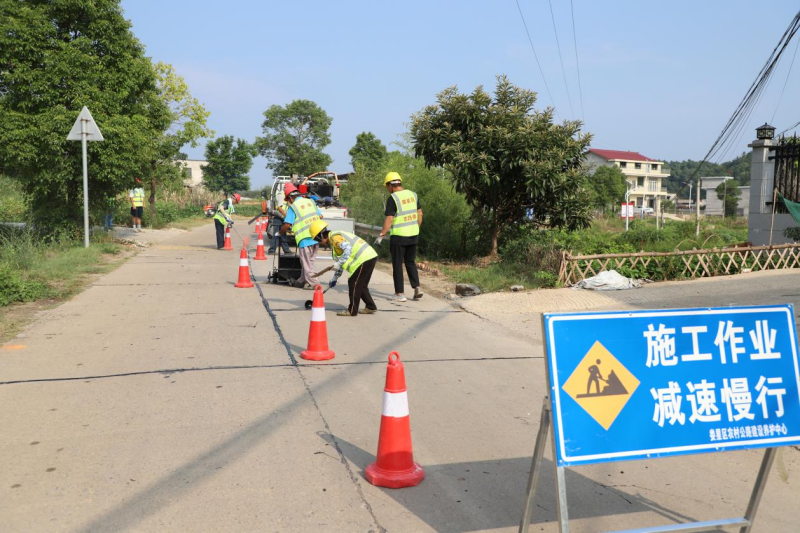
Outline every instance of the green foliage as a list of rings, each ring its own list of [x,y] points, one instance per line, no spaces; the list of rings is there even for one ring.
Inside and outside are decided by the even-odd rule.
[[[255,144],[260,154],[268,160],[267,168],[272,169],[275,175],[308,175],[315,172],[326,170],[332,161],[331,157],[322,151],[331,141],[329,131],[332,120],[325,111],[314,102],[307,100],[295,100],[286,106],[272,105],[264,113],[265,121],[261,124],[264,136],[257,138]]]
[[[169,125],[169,110],[159,98],[154,70],[141,45],[133,35],[117,0],[97,0],[90,2],[20,2],[0,1],[0,50],[4,51],[0,69],[0,167],[0,171],[21,183],[35,220],[42,226],[53,230],[60,226],[80,227],[82,219],[82,176],[81,143],[65,140],[83,105],[89,107],[105,138],[104,142],[89,143],[90,204],[95,207],[130,185],[131,178],[145,168],[154,148],[153,143]]]
[[[591,220],[589,195],[585,188],[585,177],[582,161],[591,139],[590,135],[580,134],[580,121],[566,121],[560,125],[552,123],[552,109],[535,112],[536,93],[512,85],[505,76],[498,76],[494,98],[478,87],[469,95],[459,94],[456,86],[446,89],[437,95],[437,104],[429,106],[413,116],[410,131],[416,156],[422,158],[428,167],[443,167],[449,171],[457,192],[464,194],[469,205],[489,219],[493,254],[497,254],[498,238],[501,231],[521,223],[529,218],[538,225],[574,229],[587,227]]]
[[[203,181],[207,190],[214,191],[223,191],[226,195],[235,191],[247,189],[251,186],[248,174],[252,166],[252,159],[257,153],[255,147],[242,139],[237,139],[234,146],[234,136],[226,135],[215,140],[209,141],[205,150],[205,156],[208,164],[203,171]]]
[[[433,257],[460,258],[486,252],[486,232],[480,226],[481,219],[473,217],[463,195],[456,192],[446,173],[441,169],[426,168],[423,161],[408,154],[395,151],[390,153],[384,163],[373,171],[360,167],[342,190],[342,201],[350,209],[357,221],[370,225],[383,226],[385,205],[388,195],[383,185],[383,178],[388,171],[396,171],[402,176],[404,188],[416,192],[423,208],[423,225],[420,234],[420,253]]]
[[[467,283],[476,285],[484,292],[493,292],[507,290],[513,285],[523,285],[526,289],[558,287],[558,276],[549,272],[539,271],[523,268],[519,265],[503,261],[489,264],[485,267],[475,267],[463,265],[458,266],[446,265],[439,267],[446,275],[456,283]]]
[[[626,180],[625,176],[617,166],[599,166],[593,175],[589,177],[587,184],[590,191],[592,191],[592,199],[595,207],[605,212],[607,208],[612,207],[624,201],[626,190]]]
[[[196,147],[202,138],[212,137],[216,133],[207,126],[207,121],[210,114],[200,102],[190,94],[189,88],[183,77],[178,74],[171,65],[161,62],[154,65],[159,102],[167,109],[166,126],[161,133],[152,140],[153,148],[150,152],[150,157],[147,174],[149,178],[150,192],[149,198],[150,210],[149,216],[153,219],[154,224],[162,223],[158,218],[157,194],[160,187],[174,189],[182,186],[182,171],[174,161],[187,158],[180,150],[186,145]]]
[[[741,197],[741,192],[739,188],[739,182],[734,179],[732,180],[728,180],[720,184],[716,189],[716,193],[718,198],[723,201],[724,211],[726,217],[737,217],[738,204]]]
[[[800,227],[790,227],[784,229],[783,234],[786,238],[790,238],[795,242],[800,242]]]
[[[357,135],[355,145],[350,149],[349,153],[353,169],[362,168],[373,170],[379,167],[388,157],[388,153],[385,146],[372,132],[363,132]]]
[[[0,222],[23,222],[26,218],[26,204],[21,184],[16,180],[0,175]]]

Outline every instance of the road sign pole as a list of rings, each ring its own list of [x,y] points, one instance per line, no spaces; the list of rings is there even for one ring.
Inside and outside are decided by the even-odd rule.
[[[87,150],[87,143],[88,131],[87,124],[88,120],[82,118],[81,122],[81,126],[83,170],[83,190],[84,212],[85,247],[89,248],[89,224],[88,201],[88,173]]]
[[[549,429],[550,417],[549,397],[545,396],[543,403],[539,429],[535,445],[528,484],[527,494],[526,498],[519,530],[520,533],[528,533],[533,511],[533,506],[543,454],[546,446]]]
[[[750,533],[753,523],[767,480],[770,471],[776,455],[777,448],[767,448],[759,470],[752,494],[744,518],[749,523],[740,529],[740,533]]]

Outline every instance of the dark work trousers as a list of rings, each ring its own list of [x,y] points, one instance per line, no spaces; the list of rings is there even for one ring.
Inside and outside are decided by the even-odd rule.
[[[390,248],[393,270],[393,275],[395,294],[404,294],[404,287],[403,266],[404,264],[412,289],[419,287],[420,283],[417,268],[415,261],[417,244],[398,244],[392,239],[390,242]]]
[[[283,236],[278,233],[284,224],[284,219],[277,217],[271,217],[271,223],[273,234],[272,240],[268,250],[269,253],[275,252],[279,243],[284,254],[289,254],[291,251]]]
[[[350,303],[348,309],[352,316],[357,316],[360,301],[364,302],[366,308],[377,311],[377,307],[370,293],[368,286],[378,258],[374,258],[365,262],[356,269],[350,276],[348,280]]]
[[[226,225],[222,223],[217,219],[214,219],[216,232],[217,248],[224,248],[225,229]]]

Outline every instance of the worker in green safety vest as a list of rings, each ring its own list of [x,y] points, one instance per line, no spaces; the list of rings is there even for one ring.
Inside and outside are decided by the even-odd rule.
[[[318,283],[314,268],[316,256],[319,247],[317,242],[311,237],[310,230],[311,224],[322,219],[322,214],[314,201],[301,196],[299,191],[287,186],[288,192],[284,201],[289,205],[280,234],[285,235],[291,228],[296,241],[298,255],[302,266],[301,277],[293,284],[308,290],[313,290]]]
[[[132,228],[134,232],[140,232],[142,231],[141,227],[143,215],[144,195],[144,190],[142,186],[142,181],[137,177],[135,180],[134,188],[129,190],[129,198],[131,205]]]
[[[419,234],[423,216],[422,206],[415,192],[403,189],[401,176],[396,172],[389,172],[384,179],[384,185],[390,194],[385,207],[385,221],[376,244],[380,244],[386,234],[390,234],[390,250],[392,259],[393,275],[395,294],[394,300],[405,303],[403,269],[404,264],[416,301],[424,296],[421,289],[415,260]]]
[[[359,305],[362,300],[366,306],[361,312],[366,315],[376,312],[377,308],[368,288],[369,283],[376,264],[378,255],[374,249],[364,240],[352,233],[341,231],[330,231],[326,222],[320,220],[312,223],[309,229],[311,235],[318,244],[325,245],[330,244],[336,270],[332,279],[329,283],[330,288],[334,288],[343,271],[348,271],[349,303],[348,308],[337,313],[338,316],[357,316],[359,312]]]
[[[215,224],[217,249],[224,249],[225,231],[227,227],[233,226],[234,222],[230,216],[235,212],[234,204],[238,204],[241,199],[241,195],[234,193],[224,200],[217,204],[216,212],[213,218]]]

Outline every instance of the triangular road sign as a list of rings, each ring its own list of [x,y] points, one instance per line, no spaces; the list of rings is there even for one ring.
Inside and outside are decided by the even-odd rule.
[[[78,141],[82,141],[82,121],[86,121],[87,141],[103,141],[104,139],[100,131],[87,107],[84,106],[79,115],[75,123],[67,136],[67,140]]]

